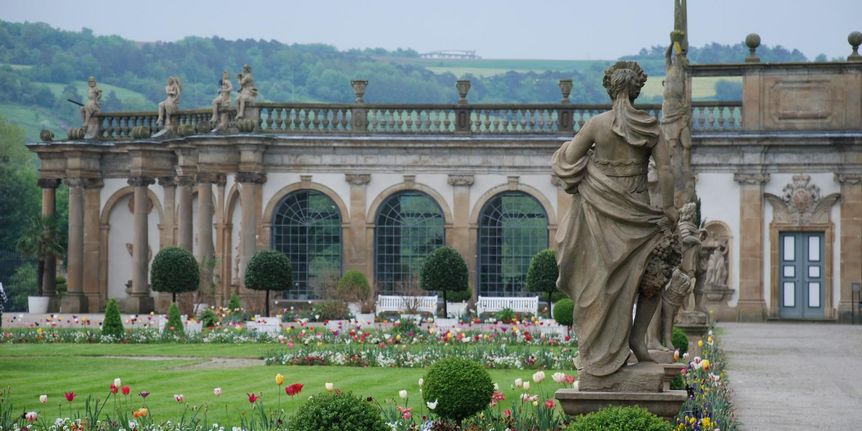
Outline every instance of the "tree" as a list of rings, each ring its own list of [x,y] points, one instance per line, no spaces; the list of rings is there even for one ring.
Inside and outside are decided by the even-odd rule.
[[[527,274],[526,281],[526,286],[529,291],[540,293],[547,293],[548,312],[548,316],[551,317],[551,306],[553,294],[557,292],[556,283],[559,274],[554,250],[546,249],[535,255],[531,261]]]
[[[292,278],[292,268],[290,259],[282,252],[275,250],[261,250],[254,255],[250,260],[247,266],[244,279],[246,288],[265,291],[265,310],[266,316],[269,316],[270,307],[269,300],[269,290],[283,291],[290,289],[293,283]]]
[[[159,251],[153,260],[151,267],[150,280],[153,290],[159,292],[170,292],[172,296],[172,302],[176,304],[176,294],[193,291],[199,287],[200,281],[200,271],[195,257],[186,249],[178,247],[167,247]]]
[[[450,247],[441,247],[436,249],[428,255],[421,269],[420,276],[420,282],[421,288],[427,291],[437,291],[443,293],[444,316],[448,316],[447,303],[447,291],[462,291],[468,289],[468,268],[462,256],[454,249]]]
[[[37,290],[38,296],[43,296],[43,278],[45,267],[45,261],[51,257],[62,257],[64,253],[64,249],[57,234],[58,219],[55,215],[47,217],[40,216],[32,217],[29,223],[19,239],[17,245],[18,250],[23,256],[37,259]]]

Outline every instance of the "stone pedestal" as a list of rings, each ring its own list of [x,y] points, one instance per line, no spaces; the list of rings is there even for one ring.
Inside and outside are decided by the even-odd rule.
[[[86,312],[88,308],[88,298],[82,293],[76,292],[74,293],[68,293],[62,296],[60,303],[60,310],[64,313],[77,313]],[[49,311],[51,306],[49,302]]]
[[[676,324],[675,327],[683,331],[689,339],[689,347],[688,352],[690,357],[701,356],[701,349],[698,345],[698,342],[703,340],[709,330],[709,326],[706,324]]]
[[[155,305],[153,298],[148,295],[141,295],[133,293],[125,299],[123,301],[122,309],[124,313],[137,314],[146,314],[153,310]]]
[[[619,406],[623,407],[636,406],[643,408],[669,421],[673,420],[677,415],[682,405],[688,398],[687,392],[683,390],[651,393],[647,392],[589,392],[572,389],[562,389],[555,392],[555,397],[559,402],[564,411],[571,416],[576,416],[591,413],[610,406]]]
[[[663,386],[662,381],[664,373],[663,367],[659,364],[652,362],[645,362],[623,367],[619,371],[607,376],[595,376],[585,373],[579,373],[579,390],[587,392],[591,391],[602,392],[660,392]]]
[[[650,355],[655,361],[657,363],[661,365],[666,364],[670,364],[674,363],[673,355],[673,351],[656,350],[650,349],[649,351]],[[629,357],[627,361],[627,365],[633,365],[638,363],[636,356],[632,353]]]

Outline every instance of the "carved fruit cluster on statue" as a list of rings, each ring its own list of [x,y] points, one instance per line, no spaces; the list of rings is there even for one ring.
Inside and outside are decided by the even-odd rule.
[[[661,292],[671,279],[674,269],[678,267],[681,261],[681,247],[678,235],[674,232],[664,234],[661,239],[652,252],[647,260],[645,271],[640,286],[640,292],[648,297],[652,297]]]

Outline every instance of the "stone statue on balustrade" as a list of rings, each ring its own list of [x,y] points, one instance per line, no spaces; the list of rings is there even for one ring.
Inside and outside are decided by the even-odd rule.
[[[169,79],[165,88],[166,96],[165,100],[159,103],[158,108],[158,114],[157,125],[163,127],[163,129],[171,129],[173,125],[171,116],[178,112],[179,106],[180,95],[182,91],[181,84],[179,78],[172,76],[168,78]]]
[[[80,108],[84,127],[87,127],[92,117],[101,112],[102,103],[101,105],[102,90],[98,88],[95,77],[91,76],[88,79],[88,99],[84,106]]]
[[[673,182],[668,148],[656,119],[632,106],[648,77],[636,62],[619,61],[605,72],[603,84],[612,100],[612,110],[590,118],[571,141],[565,142],[553,157],[553,171],[564,183],[573,200],[557,234],[559,271],[558,288],[570,296],[575,304],[574,319],[579,341],[578,367],[581,391],[620,391],[638,384],[639,379],[629,371],[648,373],[651,387],[658,393],[661,385],[654,387],[656,376],[662,373],[647,350],[646,331],[652,317],[662,301],[662,291],[671,279],[681,259],[679,239],[675,232],[678,215],[673,203]],[[662,201],[659,208],[651,206],[647,186],[648,164],[651,156],[655,161]],[[626,367],[626,362],[632,351],[640,364]],[[636,303],[634,323],[631,316]]]
[[[241,119],[245,118],[247,104],[252,105],[256,102],[257,94],[257,90],[255,86],[253,77],[250,65],[245,64],[241,73],[237,77],[240,88],[238,92],[237,101],[237,119]]]
[[[226,112],[230,110],[231,104],[231,95],[233,88],[228,71],[224,71],[222,77],[219,81],[219,86],[218,95],[213,99],[212,106],[213,113],[210,121],[218,127],[223,127],[227,126],[228,116]]]

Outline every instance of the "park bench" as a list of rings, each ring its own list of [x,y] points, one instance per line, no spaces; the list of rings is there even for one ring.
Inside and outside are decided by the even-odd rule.
[[[379,314],[383,312],[401,312],[399,313],[411,312],[416,313],[421,312],[436,313],[438,300],[438,296],[402,296],[378,295],[375,310],[375,314]]]
[[[531,313],[536,316],[538,312],[538,297],[487,297],[479,296],[477,303],[477,313],[480,315],[487,312],[497,312],[506,309],[510,309],[517,313]]]

